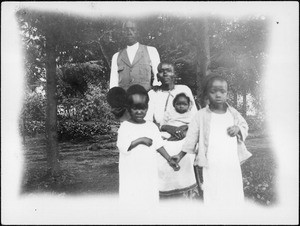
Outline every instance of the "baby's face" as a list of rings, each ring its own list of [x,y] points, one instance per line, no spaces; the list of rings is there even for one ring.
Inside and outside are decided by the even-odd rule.
[[[189,103],[187,99],[184,97],[179,97],[176,102],[174,108],[175,106],[175,109],[177,112],[182,114],[188,111],[189,107]]]

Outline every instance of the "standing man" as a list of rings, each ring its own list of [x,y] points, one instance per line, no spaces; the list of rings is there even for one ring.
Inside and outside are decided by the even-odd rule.
[[[156,86],[161,84],[157,81],[157,67],[160,62],[160,58],[157,49],[153,47],[140,44],[137,40],[138,35],[137,24],[134,22],[129,20],[124,23],[122,29],[124,37],[125,38],[127,47],[118,52],[113,55],[112,59],[110,79],[110,89],[114,87],[121,87],[126,91],[131,85],[136,84],[141,84],[148,92],[152,86]]]

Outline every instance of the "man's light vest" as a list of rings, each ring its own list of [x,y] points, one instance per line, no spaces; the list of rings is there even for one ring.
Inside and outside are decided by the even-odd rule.
[[[139,47],[137,51],[133,61],[131,65],[127,53],[126,49],[124,49],[120,51],[118,56],[117,61],[119,80],[119,86],[126,90],[132,85],[134,84],[138,84],[143,86],[147,91],[149,91],[151,87],[151,83],[152,69],[151,62],[147,47],[144,45],[139,44]]]

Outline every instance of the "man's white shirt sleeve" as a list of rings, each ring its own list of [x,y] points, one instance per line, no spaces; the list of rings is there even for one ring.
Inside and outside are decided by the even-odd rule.
[[[114,54],[112,58],[111,68],[110,79],[110,83],[109,85],[110,89],[114,87],[117,87],[119,83],[119,79],[117,78],[119,78],[118,71],[117,60],[119,53],[120,52],[118,52]]]
[[[157,68],[160,62],[160,57],[158,52],[156,48],[151,46],[147,46],[150,58],[152,64],[152,68],[154,76],[154,78],[153,85],[156,86],[160,86],[161,84],[161,82],[158,82],[157,77]]]

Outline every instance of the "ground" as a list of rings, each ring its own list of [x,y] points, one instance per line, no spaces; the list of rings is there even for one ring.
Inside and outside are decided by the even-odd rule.
[[[26,193],[47,192],[63,194],[77,194],[90,193],[105,194],[109,193],[118,194],[118,151],[115,145],[116,137],[114,132],[107,135],[99,136],[96,141],[91,142],[63,142],[59,143],[61,174],[56,177],[49,176],[46,172],[46,154],[45,145],[46,141],[43,137],[29,138],[25,138],[24,149],[25,164],[24,174],[22,182],[22,192]],[[275,173],[276,165],[273,153],[270,147],[270,141],[268,137],[264,136],[255,136],[250,134],[246,142],[246,146],[253,156],[242,165],[242,169],[245,195],[248,198],[262,205],[272,205],[276,203],[275,184]]]

